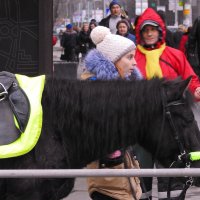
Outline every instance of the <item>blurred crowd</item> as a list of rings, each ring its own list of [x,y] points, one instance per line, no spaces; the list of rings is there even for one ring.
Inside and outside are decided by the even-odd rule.
[[[120,10],[115,8],[111,10],[111,14],[107,17],[103,19],[98,23],[95,19],[91,19],[89,23],[88,22],[84,22],[81,27],[79,27],[70,23],[66,25],[66,29],[64,32],[61,28],[57,38],[54,34],[52,42],[54,46],[58,41],[63,49],[63,52],[60,58],[62,60],[75,62],[79,62],[80,52],[83,59],[88,51],[96,47],[92,41],[90,35],[91,31],[97,26],[99,25],[108,27],[111,31],[112,35],[113,34],[121,35],[128,38],[133,41],[136,45],[135,29],[137,22],[138,16],[136,16],[134,24],[130,22],[132,21],[129,19],[128,12],[120,8]],[[192,26],[187,27],[185,24],[181,24],[176,28],[171,29],[166,27],[166,45],[174,48],[178,49],[184,53],[192,66],[195,72],[200,76],[198,53],[197,49],[196,44],[195,32],[197,31],[196,22],[195,25],[195,29],[192,34],[192,39],[189,40],[190,33],[192,29]],[[166,24],[165,12],[161,10],[157,11],[157,12]],[[112,17],[117,15],[120,11],[120,17],[116,18]]]

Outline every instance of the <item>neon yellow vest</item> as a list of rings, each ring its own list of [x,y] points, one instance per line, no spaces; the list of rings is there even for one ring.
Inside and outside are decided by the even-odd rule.
[[[0,146],[0,158],[7,158],[19,156],[27,153],[33,149],[37,142],[40,136],[42,127],[42,107],[41,102],[45,81],[45,75],[34,77],[29,77],[22,75],[15,74],[21,88],[23,89],[27,96],[29,100],[30,104],[30,114],[29,121],[26,127],[25,132],[21,134],[21,135],[17,140],[10,144]]]

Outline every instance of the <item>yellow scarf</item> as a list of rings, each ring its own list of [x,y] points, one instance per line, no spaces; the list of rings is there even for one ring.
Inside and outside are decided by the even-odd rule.
[[[146,61],[146,67],[145,65],[146,73],[146,78],[148,79],[152,79],[153,77],[157,77],[162,78],[163,76],[161,68],[159,64],[159,59],[166,46],[164,43],[159,49],[151,50],[147,50],[143,47],[141,45],[137,45],[137,47],[144,55],[145,53]]]

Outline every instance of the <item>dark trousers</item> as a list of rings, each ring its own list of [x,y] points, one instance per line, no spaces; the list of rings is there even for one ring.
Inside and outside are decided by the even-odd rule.
[[[91,196],[92,199],[95,200],[117,200],[113,198],[106,195],[102,194],[98,192],[93,192]]]
[[[77,61],[77,57],[75,53],[75,49],[71,48],[65,48],[64,52],[65,56],[65,60],[68,61],[74,62]]]

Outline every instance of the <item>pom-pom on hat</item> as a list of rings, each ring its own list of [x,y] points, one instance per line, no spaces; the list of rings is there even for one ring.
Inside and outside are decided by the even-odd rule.
[[[66,27],[68,29],[70,29],[74,26],[71,24],[67,24]]]
[[[97,26],[92,30],[91,35],[90,35],[93,42],[96,46],[96,49],[99,51],[112,62],[114,63],[120,59],[123,56],[129,52],[136,49],[135,43],[130,40],[122,36],[118,35],[111,34],[110,30],[106,27],[102,26]]]
[[[111,11],[112,6],[117,5],[119,5],[121,8],[121,6],[118,0],[114,0],[110,2],[112,3],[109,4],[109,8]]]

